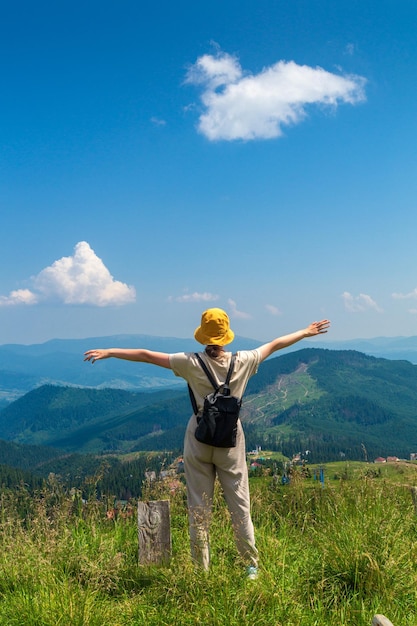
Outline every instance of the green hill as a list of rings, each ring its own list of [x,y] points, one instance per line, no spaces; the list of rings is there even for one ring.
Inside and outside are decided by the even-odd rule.
[[[370,460],[379,455],[406,457],[417,450],[417,366],[405,361],[394,361],[370,356],[350,350],[330,350],[306,348],[270,359],[260,366],[258,374],[249,381],[241,416],[245,427],[248,449],[258,445],[283,452],[287,457],[309,449],[312,463],[341,458],[363,459],[367,451]],[[0,412],[0,438],[28,444],[45,444],[73,452],[89,452],[181,449],[184,432],[191,410],[186,388],[149,393],[138,393],[115,389],[104,390],[66,387],[43,386],[18,399]]]
[[[141,496],[145,472],[154,470],[157,474],[163,469],[169,467],[180,450],[165,452],[143,452],[125,455],[80,454],[46,446],[33,446],[0,440],[0,494],[10,490],[16,494],[27,492],[34,494],[50,488],[73,488],[80,489],[84,497],[98,497],[102,494],[110,495],[122,500]]]
[[[258,375],[251,380],[248,386],[243,418],[247,423],[247,431],[250,438],[257,437],[260,443],[273,448],[281,448],[284,452],[309,450],[319,458],[363,458],[363,445],[371,457],[391,455],[408,457],[417,447],[417,367],[406,361],[394,361],[373,357],[354,351],[339,351],[304,349],[264,363]]]
[[[24,445],[9,441],[0,440],[0,463],[6,465],[18,468],[24,471],[30,471],[42,464],[48,463],[51,460],[64,454],[63,451],[44,446],[28,445]]]
[[[184,422],[185,403],[184,391],[165,390],[152,393],[148,392],[132,392],[116,389],[103,390],[45,385],[28,393],[3,409],[0,413],[0,438],[26,444],[47,445],[68,450],[88,452],[93,451],[131,449],[139,438],[160,431],[166,431]],[[176,398],[180,399],[177,410]]]

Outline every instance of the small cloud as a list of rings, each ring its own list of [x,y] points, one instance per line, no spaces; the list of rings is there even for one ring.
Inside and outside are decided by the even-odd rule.
[[[244,319],[251,319],[251,315],[247,313],[237,310],[237,306],[235,301],[231,299],[228,299],[228,304],[230,308],[231,316],[235,318]]]
[[[219,299],[218,295],[205,292],[204,293],[194,292],[195,293],[188,294],[188,293],[181,296],[177,296],[175,297],[171,296],[167,299],[170,301],[181,302],[208,302],[215,301]]]
[[[277,307],[273,305],[268,304],[264,306],[266,307],[265,308],[271,315],[276,316],[280,315],[283,313]]]
[[[403,294],[405,293],[393,293],[392,296],[393,299],[402,300],[410,300],[417,299],[417,287],[410,292]],[[417,314],[417,308],[412,308],[408,309],[408,313],[412,314],[413,315]]]
[[[160,119],[156,117],[151,117],[151,121],[154,125],[159,126],[164,126],[166,125],[166,121],[162,119]]]
[[[75,247],[73,256],[63,257],[44,269],[32,279],[33,283],[33,290],[20,290],[13,292],[7,297],[0,297],[0,305],[36,304],[41,301],[56,301],[72,305],[84,304],[103,307],[113,305],[123,305],[135,301],[136,294],[134,288],[114,279],[102,261],[91,248],[87,242],[79,242]]]
[[[417,297],[417,288],[406,294],[398,293],[393,293],[392,296],[395,299],[416,299]]]
[[[365,100],[364,87],[366,79],[356,75],[340,75],[329,72],[319,67],[311,67],[281,60],[255,75],[243,71],[237,57],[218,51],[215,55],[204,54],[189,68],[185,82],[196,85],[202,89],[201,98],[204,110],[199,119],[198,130],[210,140],[247,140],[276,138],[282,135],[282,127],[299,123],[306,117],[307,107],[316,104],[335,108],[344,103],[354,104]]]
[[[351,43],[348,43],[345,48],[345,54],[349,56],[353,56],[355,52],[355,44]]]
[[[28,289],[20,289],[11,292],[8,296],[0,296],[0,307],[5,306],[30,305],[36,304],[38,300],[37,296],[32,292]]]
[[[343,292],[342,297],[346,309],[351,312],[364,312],[368,310],[373,310],[378,312],[382,312],[382,309],[378,305],[372,298],[372,297],[366,294],[359,294],[358,296],[354,296],[348,292]]]

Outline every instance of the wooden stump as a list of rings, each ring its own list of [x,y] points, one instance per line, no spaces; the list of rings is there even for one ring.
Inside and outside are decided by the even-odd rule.
[[[168,562],[171,557],[171,541],[170,518],[170,502],[167,500],[160,501],[138,502],[138,528],[139,550],[139,563],[143,565],[146,564],[160,564]]]
[[[383,615],[378,614],[373,617],[372,624],[372,626],[393,626],[392,622],[387,618]]]

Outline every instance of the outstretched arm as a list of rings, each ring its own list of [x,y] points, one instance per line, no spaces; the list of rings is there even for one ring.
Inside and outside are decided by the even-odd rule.
[[[90,361],[93,363],[98,360],[110,358],[115,358],[132,361],[150,363],[164,368],[171,369],[169,354],[165,353],[152,351],[144,349],[129,349],[112,348],[108,349],[95,349],[85,352],[84,357],[85,355],[84,361]]]
[[[261,353],[261,360],[264,360],[276,351],[287,347],[305,338],[326,333],[330,326],[329,320],[323,320],[318,322],[314,322],[304,329],[295,332],[275,339],[261,346],[259,349]]]

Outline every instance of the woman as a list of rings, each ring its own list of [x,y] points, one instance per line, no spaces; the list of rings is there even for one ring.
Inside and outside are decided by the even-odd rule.
[[[197,416],[193,415],[188,422],[184,444],[184,463],[187,488],[191,550],[193,560],[207,570],[209,566],[209,526],[213,500],[215,477],[219,479],[231,517],[238,551],[246,567],[248,577],[252,579],[257,577],[258,556],[250,510],[250,499],[244,434],[239,420],[236,446],[229,448],[216,447],[197,441],[194,435],[197,424]],[[180,353],[170,354],[141,349],[112,349],[92,349],[85,353],[85,360],[93,362],[110,357],[148,363],[171,369],[174,373],[187,381],[195,397],[199,416],[202,412],[205,396],[212,392],[213,388],[194,353]],[[219,386],[225,381],[232,354],[223,348],[233,341],[234,336],[226,312],[218,308],[210,308],[203,313],[200,326],[195,330],[194,338],[206,348],[199,355],[210,370]],[[231,395],[242,398],[249,378],[257,372],[259,364],[278,350],[285,348],[305,338],[326,333],[330,325],[328,319],[310,324],[307,328],[275,339],[253,350],[237,352],[230,384]]]

